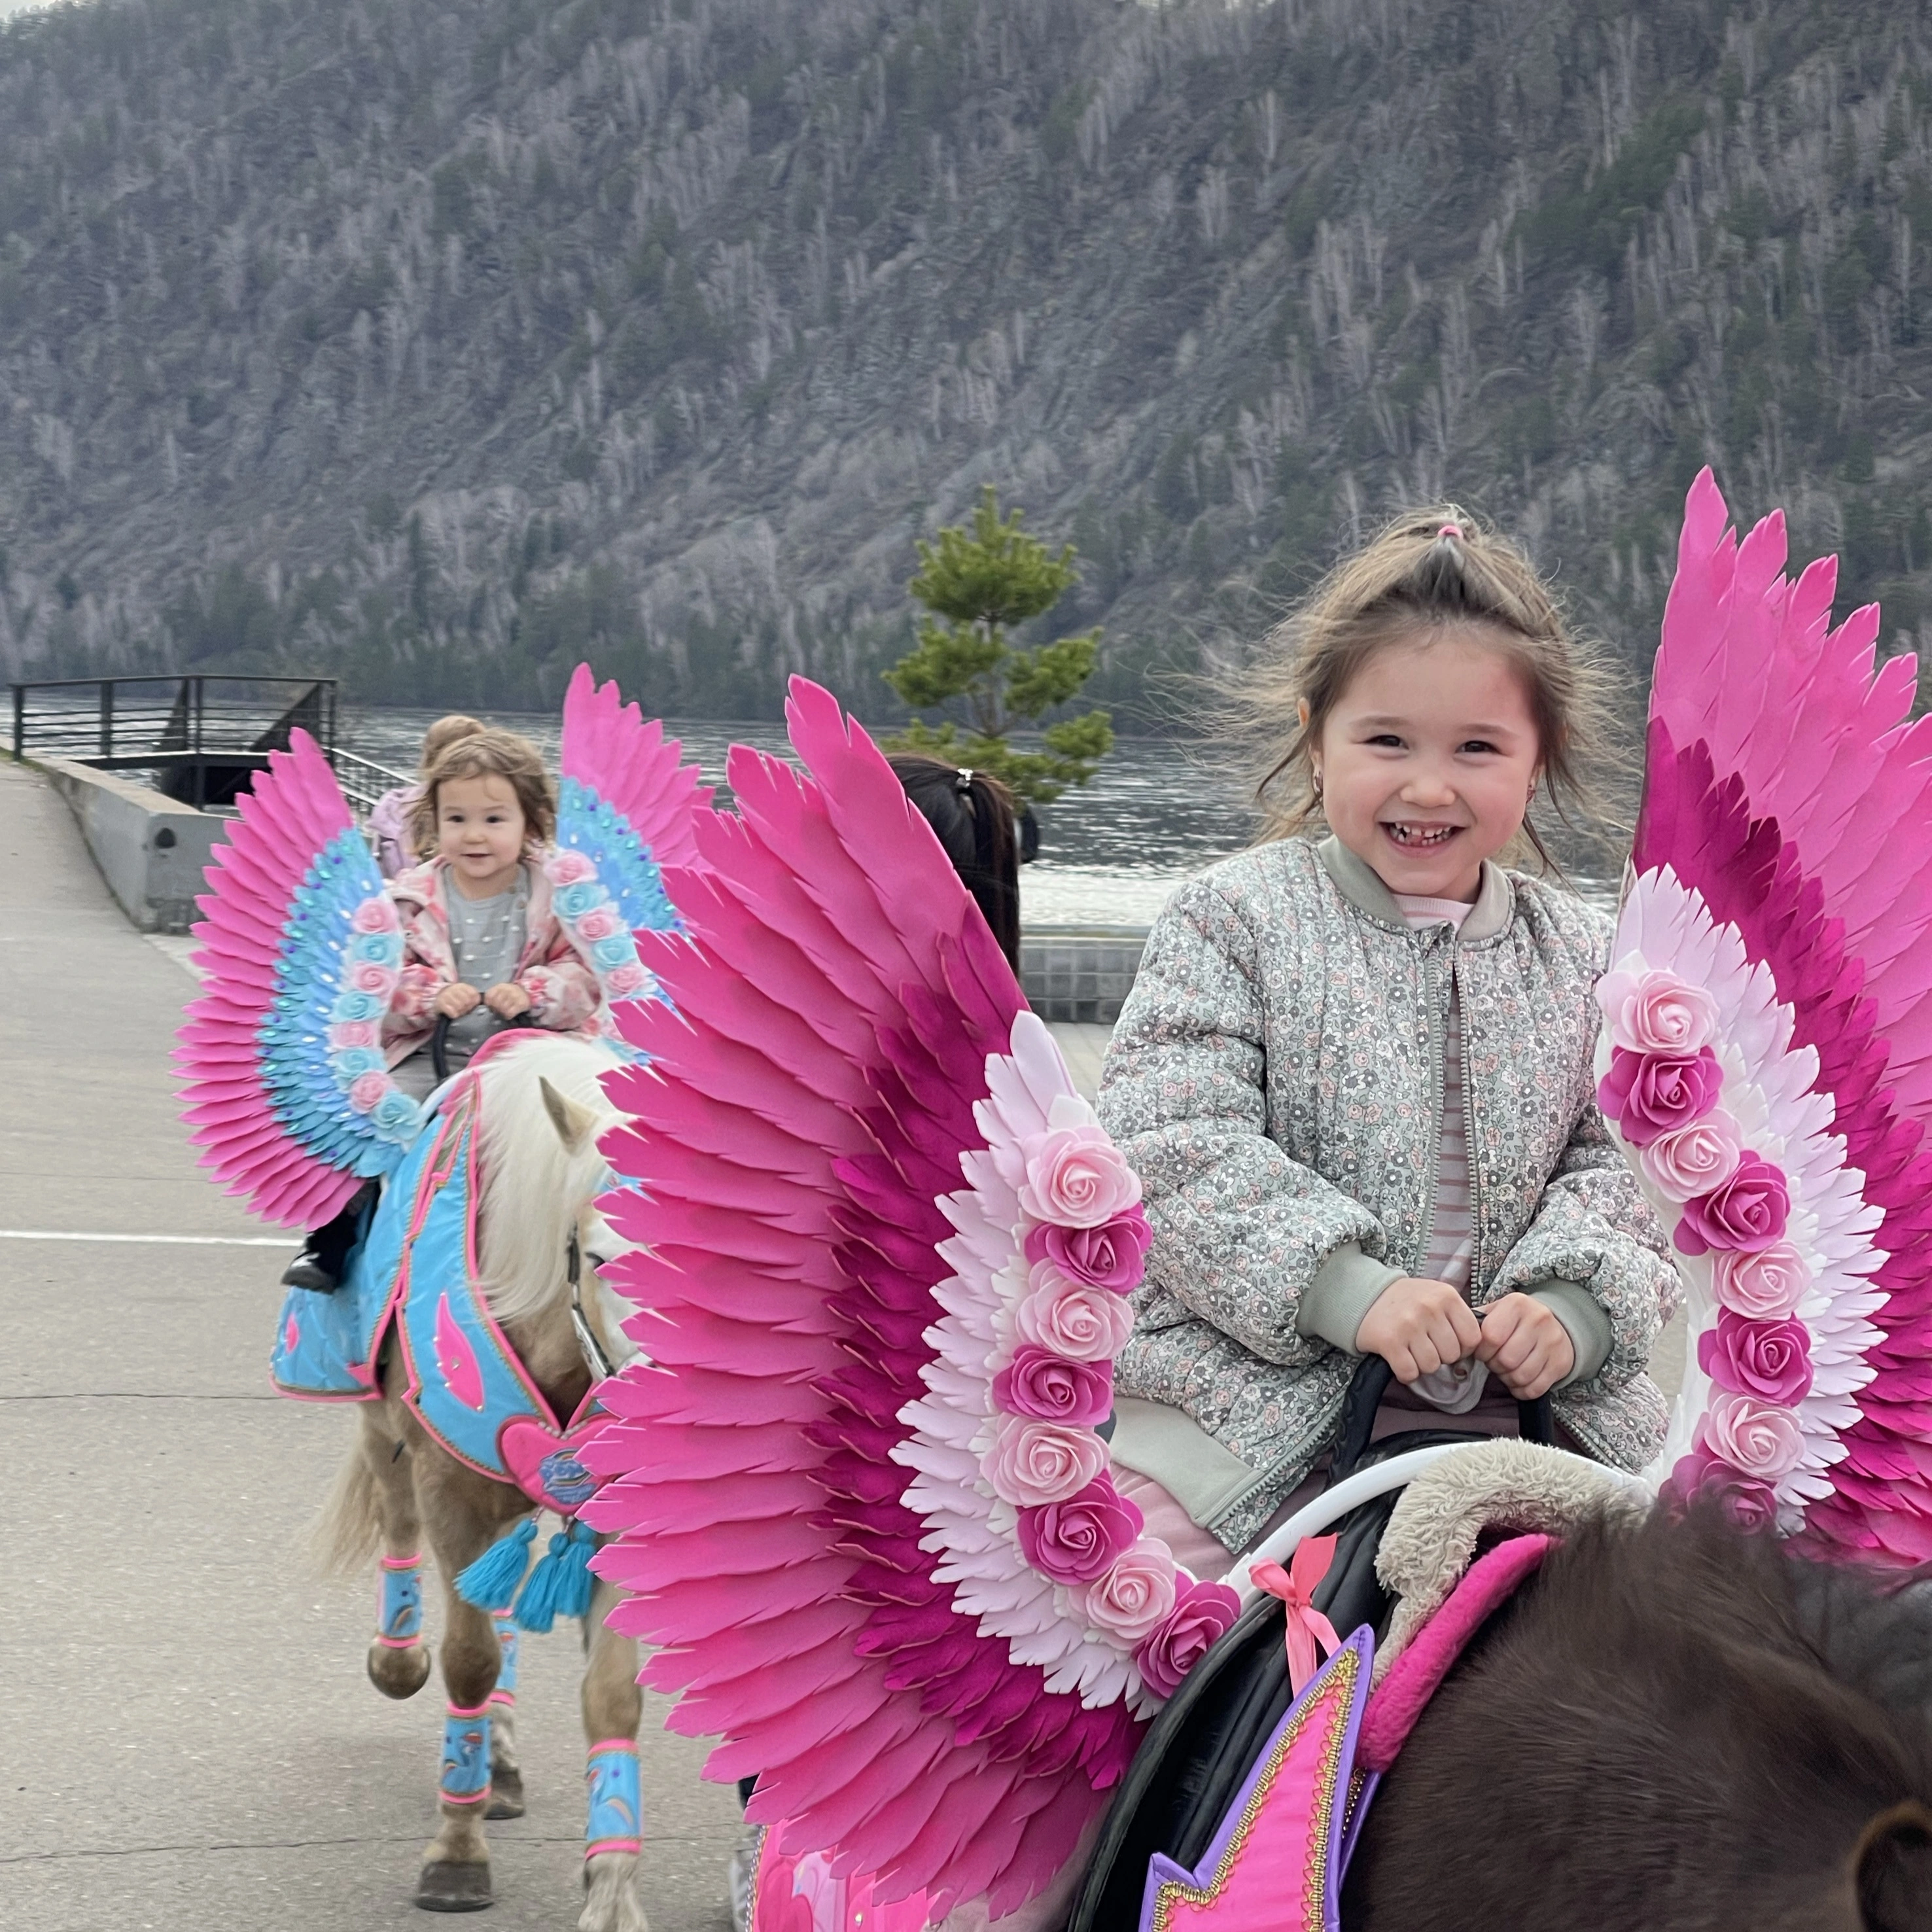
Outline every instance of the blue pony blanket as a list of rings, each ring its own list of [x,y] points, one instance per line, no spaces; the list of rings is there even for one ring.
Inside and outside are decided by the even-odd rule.
[[[569,1518],[595,1492],[598,1484],[578,1452],[609,1419],[591,1392],[567,1426],[560,1424],[488,1307],[477,1282],[476,1219],[480,1190],[475,1150],[478,1084],[472,1072],[454,1084],[381,1194],[340,1286],[332,1295],[292,1288],[282,1308],[271,1372],[278,1390],[298,1400],[344,1402],[380,1400],[376,1368],[382,1344],[393,1323],[407,1372],[402,1398],[441,1448],[482,1474],[515,1485],[534,1502]]]

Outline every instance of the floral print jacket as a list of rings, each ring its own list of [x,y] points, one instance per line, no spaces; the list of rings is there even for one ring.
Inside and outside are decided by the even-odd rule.
[[[1606,965],[1610,922],[1565,890],[1491,866],[1460,938],[1445,926],[1414,932],[1373,871],[1334,840],[1277,842],[1229,860],[1176,892],[1156,922],[1105,1062],[1100,1113],[1142,1178],[1154,1238],[1133,1334],[1117,1365],[1125,1450],[1130,1409],[1160,1420],[1161,1454],[1222,1472],[1202,1514],[1168,1466],[1148,1467],[1228,1546],[1240,1550],[1306,1474],[1333,1437],[1356,1359],[1310,1318],[1320,1301],[1363,1309],[1389,1280],[1415,1270],[1427,1249],[1443,1100],[1442,1048],[1453,989],[1460,996],[1472,1189],[1472,1304],[1478,1309],[1513,1291],[1577,1298],[1606,1338],[1593,1372],[1554,1391],[1557,1419],[1594,1456],[1634,1469],[1661,1448],[1665,1408],[1646,1371],[1652,1346],[1679,1295],[1663,1234],[1609,1135],[1594,1102],[1595,982]]]
[[[446,861],[436,857],[391,880],[387,890],[397,905],[404,944],[404,960],[400,980],[382,1026],[385,1059],[393,1067],[427,1042],[435,1026],[435,999],[458,977],[451,940]],[[596,1036],[601,1032],[603,997],[596,965],[586,946],[557,914],[553,874],[561,854],[540,850],[526,859],[530,885],[525,944],[512,978],[530,996],[532,1018],[546,1029]]]

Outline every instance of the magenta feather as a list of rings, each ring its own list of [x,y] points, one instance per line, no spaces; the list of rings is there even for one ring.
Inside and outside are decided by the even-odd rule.
[[[986,1055],[1005,1051],[1024,999],[981,916],[872,740],[818,688],[795,680],[788,713],[806,770],[735,747],[728,770],[741,815],[694,814],[695,868],[669,879],[691,938],[640,942],[672,1006],[622,1016],[626,1036],[652,1056],[650,1072],[614,1076],[610,1093],[637,1124],[606,1136],[603,1150],[630,1185],[607,1198],[614,1226],[650,1250],[616,1264],[617,1284],[642,1310],[631,1330],[662,1368],[634,1366],[608,1387],[615,1420],[589,1455],[609,1481],[585,1515],[610,1537],[595,1567],[631,1592],[613,1622],[657,1646],[649,1681],[684,1691],[677,1726],[724,1734],[707,1774],[759,1777],[754,1818],[784,1822],[787,1848],[826,1851],[839,1870],[872,1874],[878,1897],[1023,1899],[1048,1881],[1130,1758],[1141,1726],[1119,1702],[1089,1711],[956,1612],[892,1452],[910,1433],[900,1414],[923,1390],[951,1226],[934,1198],[962,1186],[961,1153],[984,1144],[972,1108],[986,1094]],[[784,1627],[810,1616],[810,1640]]]
[[[1932,962],[1923,943],[1932,920],[1932,734],[1911,721],[1916,679],[1910,659],[1874,662],[1876,608],[1867,605],[1830,630],[1836,566],[1826,559],[1786,584],[1782,518],[1770,518],[1738,544],[1708,470],[1692,486],[1656,670],[1646,794],[1634,858],[1640,872],[1669,867],[1767,969],[1793,1018],[1793,1045],[1818,1054],[1816,1090],[1832,1102],[1832,1124],[1882,1222],[1872,1240],[1882,1257],[1873,1281],[1887,1298],[1872,1319],[1880,1339],[1865,1352],[1874,1378],[1855,1398],[1860,1418],[1844,1436],[1844,1457],[1827,1471],[1834,1493],[1804,1510],[1804,1535],[1822,1548],[1874,1560],[1917,1563],[1932,1553],[1932,1156],[1922,1146],[1932,1111]]]

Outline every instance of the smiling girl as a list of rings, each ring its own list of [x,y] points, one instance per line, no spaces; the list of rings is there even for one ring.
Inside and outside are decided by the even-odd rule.
[[[453,1071],[491,1034],[520,1017],[556,1031],[588,1030],[601,999],[597,974],[553,911],[551,885],[542,863],[555,827],[554,788],[534,743],[514,733],[488,728],[449,746],[428,774],[412,827],[417,846],[434,856],[390,883],[389,894],[398,902],[405,945],[404,969],[382,1028],[386,1054],[398,1084],[421,1097],[434,1082],[426,1046],[438,1018],[450,1020],[446,1058]]]
[[[1594,1104],[1594,981],[1605,968],[1612,922],[1562,886],[1499,864],[1519,844],[1549,863],[1527,814],[1539,791],[1574,805],[1596,730],[1600,682],[1523,554],[1452,509],[1402,519],[1333,573],[1275,640],[1284,656],[1254,701],[1277,747],[1261,797],[1270,816],[1263,842],[1177,892],[1160,916],[1106,1059],[1100,1112],[1142,1178],[1154,1238],[1133,1335],[1118,1364],[1114,1459],[1149,1516],[1210,1568],[1256,1542],[1327,1453],[1359,1357],[1378,1354],[1391,1365],[1407,1426],[1453,1416],[1482,1432],[1514,1431],[1516,1402],[1553,1392],[1555,1415],[1574,1445],[1624,1468],[1642,1467],[1661,1443],[1665,1410],[1646,1364],[1677,1291],[1662,1239]]]
[[[390,880],[387,890],[397,904],[404,944],[404,967],[381,1028],[385,1062],[399,1088],[421,1100],[436,1084],[430,1045],[438,1019],[448,1020],[445,1063],[452,1072],[466,1064],[486,1038],[518,1018],[554,1030],[595,1034],[603,998],[595,964],[556,914],[545,859],[554,860],[555,790],[536,745],[515,733],[483,728],[447,746],[428,771],[410,829],[414,849],[431,852],[430,860]],[[360,1195],[332,1221],[313,1232],[282,1278],[285,1285],[328,1292],[337,1286],[360,1226],[366,1198]]]

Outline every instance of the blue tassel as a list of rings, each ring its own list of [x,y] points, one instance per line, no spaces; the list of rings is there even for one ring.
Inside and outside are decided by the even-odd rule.
[[[537,1520],[533,1515],[523,1520],[459,1574],[454,1582],[458,1594],[478,1608],[494,1610],[508,1603],[523,1580],[530,1561],[530,1550],[537,1532]]]
[[[595,1534],[580,1522],[573,1520],[564,1531],[550,1538],[548,1552],[539,1560],[517,1599],[512,1615],[520,1628],[539,1634],[550,1631],[557,1616],[584,1617],[589,1612],[594,1583],[588,1565],[596,1546]]]

